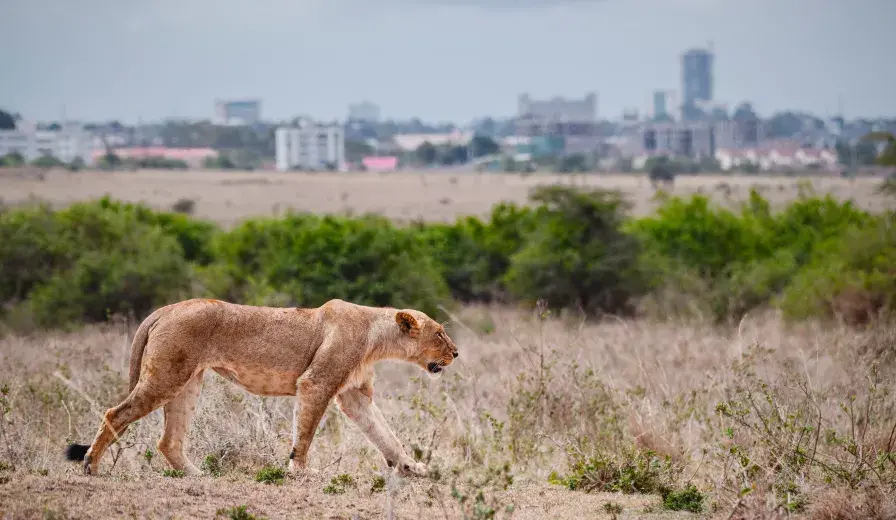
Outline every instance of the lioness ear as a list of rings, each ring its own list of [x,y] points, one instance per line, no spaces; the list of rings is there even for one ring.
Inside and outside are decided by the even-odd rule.
[[[403,311],[398,311],[395,318],[402,332],[407,334],[411,337],[414,338],[418,336],[420,329],[420,323],[410,314]]]

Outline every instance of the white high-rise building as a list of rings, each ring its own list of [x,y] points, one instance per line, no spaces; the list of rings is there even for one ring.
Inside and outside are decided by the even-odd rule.
[[[278,127],[275,132],[276,169],[280,171],[286,171],[296,169],[308,169],[319,170],[332,168],[341,171],[345,170],[345,153],[344,130],[340,125],[327,125],[304,122],[296,126]]]
[[[0,130],[0,156],[18,152],[28,163],[42,156],[51,156],[69,164],[78,157],[87,165],[93,164],[94,137],[79,124],[65,124],[58,130],[37,130],[35,125],[20,122],[14,130]]]

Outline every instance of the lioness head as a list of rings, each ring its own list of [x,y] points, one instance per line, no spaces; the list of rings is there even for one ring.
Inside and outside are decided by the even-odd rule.
[[[449,366],[458,355],[458,349],[441,324],[424,315],[417,317],[406,311],[397,311],[395,318],[402,335],[415,341],[415,347],[410,352],[409,361],[415,363],[431,374],[439,374],[445,366]]]

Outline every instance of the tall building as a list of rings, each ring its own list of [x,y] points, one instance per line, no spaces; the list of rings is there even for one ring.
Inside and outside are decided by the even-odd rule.
[[[214,123],[222,125],[251,125],[260,122],[261,118],[261,109],[259,100],[215,100],[215,112]]]
[[[669,92],[658,90],[653,92],[653,103],[652,118],[659,120],[670,118],[668,107]]]
[[[380,118],[380,107],[374,103],[367,101],[362,101],[362,102],[349,105],[348,114],[348,119],[351,121],[373,123],[377,123]]]
[[[589,92],[584,98],[568,100],[558,96],[548,100],[534,100],[527,94],[519,94],[517,116],[515,121],[516,135],[534,138],[552,137],[563,141],[564,153],[582,153],[591,151],[597,148],[599,141],[597,118],[597,95]]]
[[[345,149],[344,130],[341,125],[330,125],[318,124],[307,121],[301,121],[295,126],[288,126],[280,127],[275,130],[275,144],[276,166],[277,170],[284,171],[299,169],[319,170],[326,169],[345,170]]]
[[[682,67],[682,102],[685,107],[696,107],[702,102],[713,101],[713,55],[710,50],[700,49],[691,49],[682,55],[681,61]]]

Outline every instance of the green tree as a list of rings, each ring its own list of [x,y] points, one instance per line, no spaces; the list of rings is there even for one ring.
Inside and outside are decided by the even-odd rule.
[[[0,111],[0,130],[11,130],[15,129],[15,117],[11,113],[1,110]]]
[[[65,166],[63,162],[57,158],[51,155],[42,155],[31,162],[32,165],[41,168],[52,168],[61,166]]]
[[[633,299],[644,290],[638,270],[640,247],[636,238],[622,231],[629,205],[617,191],[596,190],[587,192],[563,186],[544,186],[535,189],[530,199],[539,205],[534,220],[536,227],[527,237],[521,250],[512,256],[511,266],[505,278],[508,289],[517,297],[532,302],[544,298],[551,308],[578,308],[591,315],[602,313],[628,314],[633,311]]]
[[[375,154],[375,149],[366,142],[354,140],[345,140],[345,147],[346,161],[351,162],[359,162],[364,158]]]
[[[483,135],[475,135],[472,139],[470,145],[473,157],[478,157],[495,154],[500,151],[500,146],[493,138]]]
[[[896,166],[896,136],[889,132],[873,132],[866,135],[862,140],[867,143],[882,142],[887,143],[884,149],[876,159],[876,163],[883,166]]]
[[[0,158],[0,166],[5,167],[16,167],[21,166],[25,164],[25,160],[23,156],[18,152],[12,152]]]
[[[416,157],[418,162],[425,165],[430,165],[436,162],[438,151],[432,143],[426,141],[420,145],[419,145],[415,152]]]

